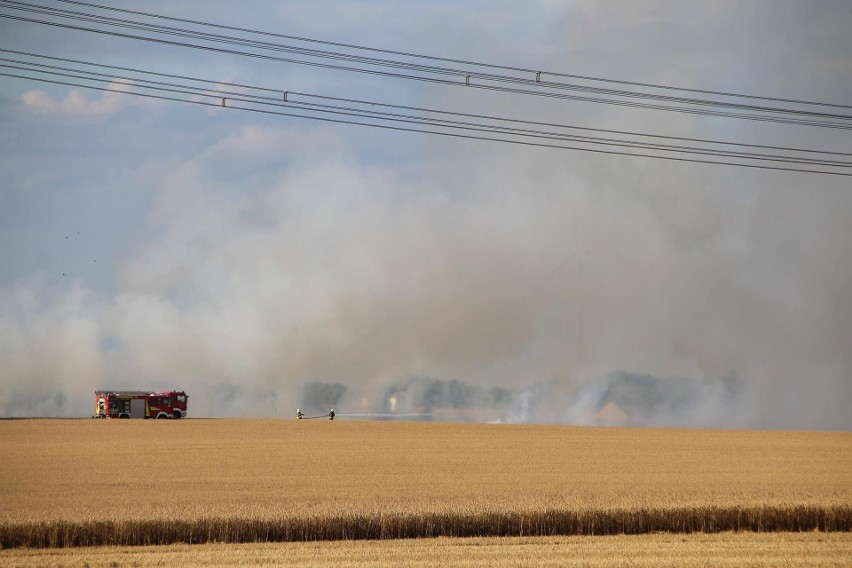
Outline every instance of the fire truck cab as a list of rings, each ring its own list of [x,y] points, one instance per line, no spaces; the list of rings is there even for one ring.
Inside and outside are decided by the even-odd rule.
[[[94,418],[118,418],[122,419],[137,418],[178,419],[187,417],[187,408],[188,396],[184,391],[178,390],[154,392],[144,391],[95,391],[96,397],[96,413]]]

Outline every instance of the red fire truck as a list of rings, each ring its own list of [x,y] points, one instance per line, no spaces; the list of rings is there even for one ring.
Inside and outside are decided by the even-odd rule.
[[[96,414],[93,418],[137,418],[178,419],[187,417],[187,406],[188,396],[184,391],[178,390],[160,392],[138,391],[95,391],[96,397]]]

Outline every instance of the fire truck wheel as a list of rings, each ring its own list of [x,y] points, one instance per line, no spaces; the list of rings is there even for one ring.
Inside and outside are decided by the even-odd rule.
[[[173,414],[173,418],[175,419],[179,419],[182,418],[182,415],[180,411],[176,410],[175,410]]]
[[[157,419],[164,419],[168,417],[164,414],[159,414],[157,417]]]

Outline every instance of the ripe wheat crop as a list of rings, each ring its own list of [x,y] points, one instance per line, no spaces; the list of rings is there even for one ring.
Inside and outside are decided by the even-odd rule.
[[[634,534],[675,532],[852,530],[852,435],[845,433],[672,430],[454,424],[278,420],[78,421],[0,420],[0,504],[0,547],[56,547],[101,545],[409,538],[439,536],[520,536]]]
[[[172,566],[296,566],[300,568],[402,566],[421,566],[501,568],[507,567],[600,568],[646,567],[651,568],[682,568],[715,566],[768,568],[788,566],[822,568],[846,566],[852,553],[852,533],[730,533],[682,534],[660,533],[650,535],[580,536],[360,541],[262,543],[118,547],[89,547],[58,549],[40,549],[24,548],[0,550],[0,565],[29,566],[79,566],[83,565],[151,567]]]

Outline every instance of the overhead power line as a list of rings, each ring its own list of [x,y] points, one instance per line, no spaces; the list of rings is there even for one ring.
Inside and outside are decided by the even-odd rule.
[[[406,108],[411,112],[404,114],[387,110],[376,111],[371,107],[401,108],[396,105],[342,99],[241,84],[222,84],[211,80],[117,67],[27,53],[31,57],[63,62],[62,66],[11,58],[0,58],[1,75],[62,85],[208,106],[220,106],[235,110],[394,130],[425,133],[459,138],[518,144],[527,146],[630,156],[687,162],[729,165],[765,169],[849,176],[852,163],[835,158],[852,154],[840,152],[787,148],[780,154],[711,146],[718,144],[738,145],[705,140],[711,147],[581,135],[545,128],[546,124],[423,109]],[[123,74],[94,72],[79,65],[119,71]],[[776,150],[781,148],[750,145],[751,149]],[[299,98],[326,101],[294,100],[294,96]],[[338,104],[325,104],[330,100]],[[11,50],[2,51],[22,54]]]
[[[538,77],[545,76],[559,77],[606,83],[627,85],[665,90],[750,99],[828,107],[852,109],[852,105],[819,102],[803,100],[689,88],[588,76],[536,69],[479,62],[420,54],[317,39],[212,23],[120,8],[75,0],[56,0],[64,3],[111,11],[137,15],[164,20],[204,26],[214,28],[255,34],[259,35],[352,49],[368,52],[379,53],[477,67],[532,74]]]
[[[398,78],[518,94],[692,114],[831,128],[852,129],[852,115],[835,112],[826,112],[786,106],[771,106],[673,96],[666,94],[619,90],[583,85],[541,81],[541,72],[536,72],[535,78],[504,75],[371,57],[349,53],[327,51],[167,26],[88,13],[65,10],[9,0],[0,0],[0,7],[57,18],[61,21],[37,19],[2,13],[0,17],[77,30],[170,45],[337,70],[342,70],[392,78]],[[231,28],[217,25],[67,0],[69,3],[216,28]],[[781,99],[760,99],[849,110],[852,106]],[[75,25],[65,21],[79,21],[100,26],[140,31],[150,35],[138,35],[100,28]],[[156,36],[173,37],[256,50],[248,51],[168,39]],[[309,59],[283,57],[262,52],[295,54]],[[572,94],[564,91],[585,92],[595,96]],[[250,31],[250,33],[271,35],[265,32]],[[348,64],[330,63],[324,61],[337,61]]]
[[[283,93],[284,101],[302,105],[332,108],[343,108],[330,105],[320,105],[302,101],[293,101],[294,96],[318,100],[357,104],[376,114],[382,114],[371,109],[377,107],[410,111],[436,115],[493,121],[503,123],[555,128],[563,130],[621,135],[643,139],[689,142],[725,147],[753,148],[757,149],[787,151],[798,153],[847,156],[852,156],[852,153],[781,146],[753,144],[687,137],[669,136],[630,131],[584,127],[557,123],[525,120],[488,115],[457,112],[340,97],[285,90],[281,88],[262,87],[228,82],[229,87],[276,94],[278,97],[264,97],[265,100],[278,101]],[[42,60],[99,68],[105,70],[128,72],[151,77],[158,77],[221,85],[221,82],[173,74],[154,72],[123,66],[108,65],[85,61],[0,48],[1,52]],[[127,79],[149,83],[155,82],[133,76],[123,77],[114,73],[101,73],[7,58],[0,58],[0,61],[25,65],[29,67],[41,67],[68,71],[72,70],[96,76]],[[234,94],[220,90],[216,92],[222,95]],[[167,83],[156,83],[162,85],[175,85]]]

